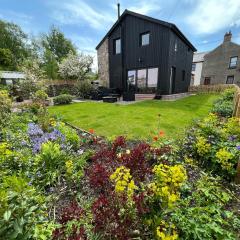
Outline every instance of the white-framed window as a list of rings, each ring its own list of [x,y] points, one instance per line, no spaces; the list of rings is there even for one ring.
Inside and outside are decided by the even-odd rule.
[[[236,68],[238,59],[238,57],[236,56],[230,58],[229,68]]]
[[[121,40],[119,37],[118,39],[114,39],[113,42],[114,54],[120,54],[121,52]]]
[[[146,33],[144,33],[140,34],[140,44],[141,46],[145,46],[150,44],[150,33],[148,32]]]

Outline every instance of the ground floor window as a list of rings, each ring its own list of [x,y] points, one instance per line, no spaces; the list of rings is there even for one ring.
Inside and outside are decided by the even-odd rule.
[[[226,84],[233,84],[234,82],[234,76],[233,75],[231,76],[227,76]]]
[[[209,77],[205,77],[204,81],[204,85],[209,85],[211,82],[211,78]]]
[[[158,68],[144,68],[146,69],[141,69],[129,70],[128,73],[128,83],[129,89],[131,89],[136,88],[134,89],[138,92],[142,92],[157,88],[158,78]]]

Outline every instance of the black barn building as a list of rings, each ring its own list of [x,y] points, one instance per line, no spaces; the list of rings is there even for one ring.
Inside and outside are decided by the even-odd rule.
[[[129,11],[125,10],[96,48],[98,55],[98,59],[99,79],[102,85],[112,88],[117,88],[123,92],[133,91],[136,93],[154,93],[158,95],[162,95],[187,92],[190,84],[193,53],[196,49],[190,42],[174,24],[166,22]]]

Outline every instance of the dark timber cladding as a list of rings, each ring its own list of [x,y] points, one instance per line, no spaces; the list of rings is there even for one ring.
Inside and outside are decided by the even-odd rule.
[[[97,47],[97,50],[106,39],[108,39],[109,51],[109,84],[111,88],[118,88],[124,91],[128,91],[129,77],[129,72],[133,72],[133,78],[136,78],[136,86],[134,86],[134,90],[148,93],[151,92],[155,92],[159,94],[169,94],[173,93],[186,92],[190,84],[191,74],[191,69],[193,53],[196,49],[193,46],[179,30],[175,25],[128,11],[126,10],[110,30]],[[117,39],[121,39],[121,52],[116,54],[114,45]],[[151,88],[149,74],[156,76],[157,82],[155,87]],[[142,36],[146,37],[144,40],[147,44],[149,36],[149,44],[142,45]],[[142,80],[140,75],[146,78],[146,82]],[[146,83],[146,87],[140,89],[140,84],[142,87]],[[147,71],[143,70],[141,73],[141,69],[148,69]],[[134,74],[136,71],[136,77]]]

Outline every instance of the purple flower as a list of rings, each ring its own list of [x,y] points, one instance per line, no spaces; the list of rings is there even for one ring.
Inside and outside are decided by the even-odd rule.
[[[239,150],[240,152],[240,145],[236,146],[237,150]]]
[[[54,128],[52,132],[43,132],[43,131],[39,126],[39,125],[32,123],[31,122],[28,126],[28,132],[27,130],[30,140],[30,141],[32,148],[33,153],[36,153],[40,151],[42,144],[48,141],[59,141],[61,142],[61,146],[64,150],[66,147],[66,139],[65,137],[59,130],[55,129]]]
[[[238,138],[237,137],[236,135],[233,135],[229,136],[229,138],[230,141],[234,141]]]

